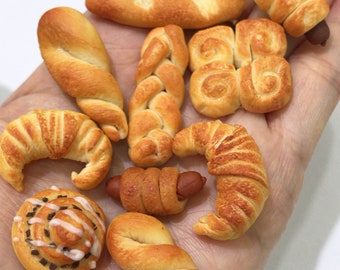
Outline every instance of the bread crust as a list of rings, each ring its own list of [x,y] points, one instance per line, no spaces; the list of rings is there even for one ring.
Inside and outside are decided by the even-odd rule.
[[[104,178],[108,172],[111,164],[112,156],[112,147],[110,141],[107,137],[88,116],[81,113],[65,110],[34,110],[10,122],[0,137],[0,175],[19,192],[24,191],[24,176],[22,171],[25,165],[32,161],[45,158],[56,159],[64,158],[87,163],[86,167],[82,169],[79,173],[73,172],[71,176],[73,184],[80,189],[87,190],[96,187]]]
[[[110,59],[103,42],[96,29],[84,15],[76,10],[66,7],[59,7],[47,11],[41,18],[38,25],[38,38],[40,50],[42,56],[45,64],[53,78],[64,91],[69,95],[75,98],[78,106],[83,112],[100,125],[103,130],[111,140],[115,142],[125,138],[128,132],[128,126],[126,116],[123,110],[124,102],[120,87],[115,78],[111,73]]]
[[[195,29],[208,27],[220,23],[237,19],[246,8],[247,0],[231,0],[227,1],[213,0],[208,1],[202,0],[175,0],[171,1],[163,0],[148,0],[144,1],[140,0],[86,0],[85,4],[89,11],[97,15],[114,21],[123,24],[140,27],[151,28],[160,27],[169,24],[174,24],[186,29]]]
[[[94,269],[104,247],[105,235],[106,230],[105,225],[105,215],[101,208],[91,199],[75,191],[65,189],[61,189],[54,186],[49,189],[40,192],[25,200],[15,216],[12,227],[12,244],[15,252],[19,260],[26,269],[39,270],[63,268],[82,269]]]
[[[206,122],[199,122],[188,127],[177,133],[174,139],[173,150],[177,156],[182,157],[199,154],[204,155],[207,160],[208,172],[216,177],[217,198],[215,204],[215,213],[210,213],[200,219],[194,226],[195,234],[204,235],[217,240],[225,240],[238,238],[246,232],[259,216],[270,193],[267,178],[265,165],[259,149],[252,137],[249,135],[244,127],[236,125],[223,124],[220,120]]]

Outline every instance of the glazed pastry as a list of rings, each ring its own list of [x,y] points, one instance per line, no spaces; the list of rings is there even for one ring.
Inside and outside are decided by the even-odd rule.
[[[216,24],[234,20],[238,18],[246,8],[247,1],[243,0],[229,0],[227,1],[213,0],[208,1],[204,0],[174,0],[170,1],[164,0],[150,0],[146,1],[138,0],[86,0],[86,6],[89,11],[101,17],[112,20],[119,23],[133,26],[151,28],[164,26],[168,24],[174,24],[184,28],[195,28],[195,29],[208,27]]]
[[[151,216],[140,213],[129,212],[121,215],[114,218],[108,228],[106,239],[108,249],[112,257],[122,270],[156,270],[160,269],[169,270],[174,270],[183,269],[192,270],[197,269],[193,261],[186,251],[175,244],[171,235],[167,228],[157,219]]]
[[[153,29],[148,35],[145,40],[141,50],[141,59],[138,66],[136,74],[136,88],[130,99],[129,108],[129,132],[128,136],[129,154],[130,158],[137,166],[142,167],[158,166],[164,164],[172,155],[171,146],[174,134],[180,129],[182,123],[180,108],[183,102],[185,90],[183,75],[188,64],[188,53],[183,31],[180,27],[173,25],[166,25],[168,26]]]
[[[263,18],[243,20],[236,24],[235,33],[230,26],[220,25],[199,31],[193,35],[189,42],[190,66],[192,72],[189,91],[191,101],[195,109],[200,113],[208,117],[217,118],[232,114],[241,107],[248,111],[256,113],[268,113],[282,108],[290,101],[292,92],[291,73],[289,63],[283,58],[287,48],[287,42],[284,30],[279,24]]]
[[[165,167],[161,169],[153,167],[145,169],[137,167],[130,167],[123,171],[122,175],[111,178],[107,183],[107,191],[109,195],[115,199],[120,201],[126,210],[132,212],[138,212],[153,215],[161,216],[177,214],[183,211],[188,198],[199,192],[203,187],[207,179],[198,173],[193,171],[180,173],[176,167]]]
[[[223,124],[220,120],[206,122],[200,122],[192,125],[182,130],[174,136],[173,151],[177,156],[182,157],[198,154],[204,155],[208,161],[207,165],[209,173],[216,176],[216,180],[217,196],[215,204],[215,213],[210,213],[200,219],[194,226],[195,233],[199,235],[205,235],[211,238],[219,240],[236,239],[243,235],[251,226],[259,216],[269,195],[269,190],[265,166],[259,149],[252,137],[249,135],[244,127],[236,125]]]
[[[95,269],[99,258],[103,249],[105,238],[105,226],[104,222],[105,218],[103,211],[96,203],[89,198],[77,192],[70,190],[53,187],[50,189],[42,191],[25,200],[14,218],[12,228],[12,244],[15,252],[19,260],[24,267],[31,270],[58,269]]]
[[[94,27],[83,14],[71,8],[65,7],[58,7],[48,11],[41,17],[38,27],[38,38],[41,54],[50,73],[61,88],[69,95],[75,98],[80,109],[92,119],[97,122],[110,139],[115,142],[125,138],[128,132],[128,126],[126,116],[123,110],[123,97],[119,86],[116,80],[110,72],[110,59],[101,38]]]
[[[2,178],[14,187],[17,191],[22,192],[24,188],[24,176],[22,171],[25,165],[34,160],[47,158],[56,159],[64,158],[87,163],[85,168],[79,173],[73,172],[71,176],[73,184],[80,189],[87,190],[96,187],[104,178],[108,172],[111,164],[112,156],[112,149],[111,142],[98,126],[84,114],[65,110],[34,110],[16,119],[9,123],[4,131],[0,136],[0,174]]]
[[[327,16],[329,12],[329,5],[326,0],[313,0],[309,1],[305,0],[296,0],[292,1],[284,0],[255,0],[255,2],[259,7],[267,12],[270,18],[274,21],[279,23],[283,25],[285,29],[291,36],[296,37],[301,36],[310,30],[324,20]]]

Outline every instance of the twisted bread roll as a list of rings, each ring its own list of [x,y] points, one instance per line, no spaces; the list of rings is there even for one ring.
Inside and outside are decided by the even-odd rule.
[[[88,10],[97,15],[123,24],[134,26],[151,28],[164,26],[168,24],[174,24],[184,28],[190,28],[194,29],[203,28],[227,21],[231,21],[239,17],[246,7],[247,0],[230,0],[226,1],[214,0],[207,1],[203,0],[174,0],[170,1],[164,0],[112,0],[86,0],[86,6]]]
[[[110,141],[96,124],[85,115],[77,112],[69,111],[47,110],[34,110],[9,123],[0,137],[0,174],[2,178],[14,187],[17,191],[22,192],[24,188],[23,184],[24,176],[22,170],[25,165],[34,160],[46,158],[57,159],[65,158],[87,163],[86,167],[79,173],[73,172],[71,176],[73,184],[80,189],[87,190],[96,187],[105,177],[109,169],[112,158],[112,147]]]
[[[287,48],[287,40],[282,26],[268,19],[257,18],[243,20],[236,24],[235,33],[230,26],[217,26],[199,31],[193,35],[188,44],[190,59],[190,66],[192,73],[189,92],[192,103],[196,110],[206,116],[216,118],[231,114],[241,107],[249,111],[257,113],[265,113],[280,109],[288,103],[291,98],[292,89],[290,67],[287,61],[283,58]]]
[[[119,266],[124,270],[156,270],[160,269],[165,270],[175,270],[179,269],[192,270],[197,269],[194,263],[188,253],[175,244],[169,231],[157,218],[140,213],[129,212],[121,215],[114,218],[108,228],[106,239],[108,249],[112,257]]]
[[[174,134],[180,129],[181,123],[181,117],[180,108],[183,102],[185,87],[183,76],[188,64],[188,54],[183,31],[180,27],[173,25],[166,25],[168,26],[153,29],[146,38],[142,47],[141,54],[141,59],[137,68],[136,77],[137,86],[131,97],[129,105],[129,132],[128,136],[129,154],[130,158],[138,167],[155,166],[163,164],[171,157],[172,153],[171,146]]]
[[[269,190],[264,162],[258,147],[253,139],[243,126],[223,124],[220,120],[206,122],[200,122],[184,129],[177,133],[174,139],[173,150],[177,156],[182,157],[198,154],[205,155],[209,173],[216,176],[217,197],[215,205],[216,213],[211,213],[201,218],[194,226],[195,233],[208,236],[214,239],[221,240],[234,239],[239,237],[250,228],[262,211],[265,202],[269,195]]]
[[[161,216],[177,214],[183,211],[188,198],[201,190],[207,180],[196,172],[185,172],[180,174],[176,167],[165,167],[161,169],[153,167],[145,169],[137,167],[130,167],[123,171],[122,175],[111,178],[107,183],[107,190],[110,196],[120,201],[125,209],[130,212],[138,212],[153,215]]]
[[[25,200],[14,218],[12,229],[12,244],[18,258],[24,267],[31,270],[60,269],[94,269],[103,249],[105,238],[105,226],[104,222],[105,218],[103,211],[96,203],[89,198],[74,191],[53,187],[50,189],[42,191]]]
[[[301,36],[314,27],[319,23],[325,19],[329,12],[329,5],[326,0],[296,0],[292,1],[284,0],[255,0],[255,2],[261,9],[265,10],[271,19],[276,22],[282,24],[287,32],[294,37],[297,37]]]
[[[65,7],[50,9],[41,17],[38,27],[38,37],[41,54],[48,69],[52,76],[59,85],[66,93],[75,98],[78,105],[81,110],[100,125],[103,130],[112,141],[119,141],[127,136],[128,128],[126,117],[123,108],[123,97],[119,86],[117,82],[110,72],[110,60],[104,45],[97,31],[84,15],[73,9]]]

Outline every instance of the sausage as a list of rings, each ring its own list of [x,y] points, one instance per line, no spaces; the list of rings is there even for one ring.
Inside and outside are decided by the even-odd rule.
[[[306,39],[311,43],[315,45],[319,44],[323,46],[325,46],[327,41],[328,40],[330,35],[330,31],[328,26],[325,20],[323,20],[306,33],[305,34]]]
[[[179,174],[177,185],[177,196],[179,201],[185,200],[191,197],[197,193],[202,189],[206,182],[206,178],[202,176],[197,172],[193,171],[188,171]],[[120,175],[110,178],[106,183],[106,191],[109,196],[118,201],[120,200],[120,184],[121,176]]]

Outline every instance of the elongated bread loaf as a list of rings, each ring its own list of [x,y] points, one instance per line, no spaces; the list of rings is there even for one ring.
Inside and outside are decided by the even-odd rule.
[[[195,29],[207,27],[220,23],[233,20],[239,17],[246,7],[247,0],[208,0],[174,0],[170,1],[166,0],[86,0],[86,6],[88,10],[97,15],[123,24],[134,26],[151,28],[163,26],[170,24],[175,24],[183,28],[188,28]]]

